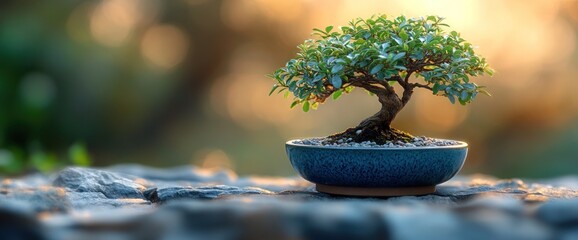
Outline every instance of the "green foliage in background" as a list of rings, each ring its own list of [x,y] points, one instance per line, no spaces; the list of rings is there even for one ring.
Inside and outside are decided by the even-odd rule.
[[[285,96],[291,93],[296,97],[291,106],[301,104],[304,111],[314,108],[332,95],[335,100],[344,93],[349,93],[356,87],[361,87],[371,92],[371,86],[381,85],[386,88],[398,82],[406,91],[417,87],[428,89],[435,95],[446,96],[451,103],[459,102],[464,105],[472,101],[478,93],[488,94],[484,88],[470,81],[470,76],[494,73],[485,60],[475,53],[472,44],[468,43],[455,31],[446,32],[444,28],[448,26],[441,17],[429,16],[422,18],[408,18],[401,16],[389,20],[384,14],[366,19],[358,18],[337,29],[332,26],[321,29],[314,29],[314,33],[319,39],[310,39],[301,44],[296,58],[289,60],[285,66],[277,70],[271,75],[277,82],[273,87],[270,94],[276,91],[280,93],[285,91]],[[423,81],[410,82],[412,74]]]
[[[18,174],[30,170],[44,172],[49,172],[67,165],[86,166],[90,166],[92,162],[85,145],[79,142],[75,143],[69,147],[67,154],[58,154],[51,152],[44,151],[39,143],[35,142],[29,147],[28,151],[24,151],[18,148],[6,149],[0,149],[0,172],[7,174]]]
[[[185,103],[183,109],[198,102],[190,99],[201,95],[190,93],[194,91],[204,92],[204,88],[196,86],[206,80],[204,67],[198,74],[195,66],[184,69],[179,66],[169,70],[157,68],[142,55],[141,42],[149,29],[160,24],[173,25],[184,31],[198,31],[199,27],[191,19],[191,15],[204,20],[202,26],[223,36],[228,32],[215,26],[220,22],[206,21],[211,12],[204,10],[187,9],[188,4],[182,1],[166,1],[160,2],[140,1],[129,4],[110,1],[76,1],[57,0],[49,2],[35,1],[0,1],[0,174],[20,174],[24,171],[46,170],[74,163],[86,164],[88,158],[82,157],[82,147],[72,147],[68,156],[68,150],[75,141],[82,140],[93,151],[103,155],[135,154],[143,151],[142,144],[158,137],[143,134],[161,134],[163,130],[156,130],[170,124],[156,123],[167,121],[176,113],[181,113],[173,102],[173,98]],[[135,16],[148,15],[138,11],[152,5],[164,9],[158,16],[164,22],[148,21],[144,23],[134,23],[134,29],[124,29],[132,33],[116,46],[112,47],[99,41],[91,23],[97,20],[95,11],[105,5],[117,10],[106,18],[110,19],[112,15],[130,12]],[[200,44],[219,38],[210,34],[198,33],[194,39]],[[121,156],[117,158],[103,157],[94,164],[101,165],[110,164],[119,159],[128,159],[132,157]],[[128,17],[122,20],[110,22],[110,29],[117,29],[132,18]],[[222,55],[216,53],[201,63],[209,65],[217,65],[215,58]],[[195,72],[195,82],[180,74],[189,70]],[[199,50],[193,52],[203,55],[209,55]],[[134,157],[135,161],[143,161],[143,157]],[[189,87],[185,82],[190,82],[196,87]],[[171,21],[166,21],[165,16],[170,16]],[[158,160],[151,157],[146,161]],[[170,109],[175,112],[168,112],[163,109]]]

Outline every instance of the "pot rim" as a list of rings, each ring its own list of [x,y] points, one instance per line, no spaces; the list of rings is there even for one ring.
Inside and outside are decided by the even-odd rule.
[[[295,143],[295,141],[300,141],[308,138],[304,138],[300,139],[294,139],[290,140],[285,143],[287,146],[291,146],[309,148],[325,149],[352,150],[363,150],[386,151],[393,151],[416,150],[425,150],[448,149],[454,149],[467,148],[468,144],[466,142],[458,140],[435,138],[441,140],[446,140],[458,142],[459,143],[455,145],[441,146],[427,146],[405,147],[395,147],[391,148],[387,147],[352,147],[332,146],[328,146],[308,145]]]

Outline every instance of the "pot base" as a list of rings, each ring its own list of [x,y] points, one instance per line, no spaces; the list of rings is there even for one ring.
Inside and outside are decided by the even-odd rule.
[[[316,190],[319,192],[338,195],[355,196],[378,197],[392,197],[397,196],[420,195],[425,195],[433,193],[436,191],[435,185],[429,186],[403,187],[392,188],[370,187],[355,187],[335,186],[319,184],[316,184]]]

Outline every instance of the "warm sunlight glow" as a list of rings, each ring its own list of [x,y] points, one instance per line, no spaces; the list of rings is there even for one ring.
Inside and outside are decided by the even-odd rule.
[[[453,129],[465,120],[468,113],[468,108],[466,107],[459,106],[459,104],[452,105],[445,97],[432,96],[431,94],[416,94],[414,101],[416,102],[415,109],[415,121],[424,128],[441,132],[446,132]]]
[[[295,113],[295,111],[288,111],[289,100],[280,97],[276,98],[269,97],[267,93],[270,89],[270,84],[262,81],[254,81],[264,76],[256,74],[240,74],[226,76],[221,80],[222,82],[215,85],[212,91],[212,102],[213,106],[218,106],[217,109],[223,108],[223,104],[227,115],[240,125],[250,129],[254,129],[263,127],[263,122],[278,125],[283,125],[290,121]]]
[[[302,5],[303,5],[302,1],[280,1],[258,0],[253,0],[259,7],[262,13],[269,18],[282,22],[289,22],[299,17],[302,10]]]
[[[295,186],[295,187],[299,186],[306,187],[308,183],[300,178],[289,178],[269,177],[251,176],[250,181],[251,185],[270,186],[275,186],[279,187],[288,186]]]
[[[189,40],[186,34],[175,26],[167,25],[156,25],[147,30],[142,40],[141,46],[141,50],[145,58],[155,65],[163,69],[169,69],[174,67],[183,61],[184,57],[188,54],[189,48]]]
[[[90,28],[93,36],[101,44],[109,46],[118,46],[126,40],[132,32],[133,28],[139,19],[138,4],[137,0],[104,0],[94,9],[91,15],[90,22]]]
[[[230,28],[236,30],[240,31],[250,27],[251,24],[259,18],[259,10],[257,6],[254,1],[250,0],[227,0],[222,3],[221,8],[221,18],[223,23]]]
[[[200,161],[200,165],[202,168],[213,169],[232,169],[233,167],[232,163],[229,157],[223,150],[217,149],[215,150],[211,150],[209,151],[205,154],[204,155]]]

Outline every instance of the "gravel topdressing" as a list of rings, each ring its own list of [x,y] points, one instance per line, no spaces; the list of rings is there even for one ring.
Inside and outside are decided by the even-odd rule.
[[[326,146],[345,147],[378,148],[393,148],[416,147],[429,147],[446,146],[459,145],[460,142],[451,140],[439,139],[422,136],[414,137],[413,142],[404,142],[400,141],[392,142],[386,142],[385,144],[381,145],[371,141],[367,141],[359,143],[353,142],[351,138],[347,139],[341,139],[336,142],[338,143],[329,143],[329,138],[311,138],[299,140],[296,140],[295,143],[300,144],[314,146]]]

